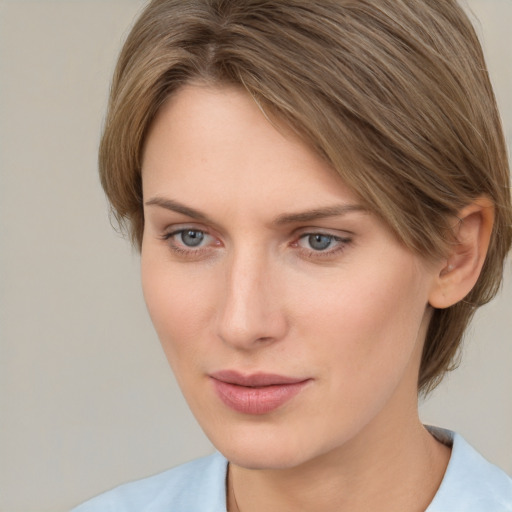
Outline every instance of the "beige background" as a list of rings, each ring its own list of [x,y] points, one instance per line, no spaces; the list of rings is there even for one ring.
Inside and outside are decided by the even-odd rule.
[[[212,450],[179,395],[145,311],[139,285],[138,258],[124,241],[112,231],[96,174],[96,152],[110,75],[120,43],[142,2],[138,0],[0,0],[0,281],[0,512],[62,511],[92,495],[121,482],[148,475]],[[481,312],[469,334],[463,367],[449,378],[423,408],[424,421],[459,430],[487,457],[512,474],[512,288],[510,275],[500,298]],[[470,0],[470,4],[480,20],[484,44],[506,126],[509,147],[512,140],[512,0]]]

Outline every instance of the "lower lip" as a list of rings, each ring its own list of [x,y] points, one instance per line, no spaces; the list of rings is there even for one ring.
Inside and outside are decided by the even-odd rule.
[[[241,386],[224,382],[216,379],[212,379],[216,392],[224,404],[238,412],[245,414],[256,415],[260,415],[269,413],[279,408],[299,393],[307,384],[309,380],[302,381],[297,383],[270,385],[271,386],[251,387]]]

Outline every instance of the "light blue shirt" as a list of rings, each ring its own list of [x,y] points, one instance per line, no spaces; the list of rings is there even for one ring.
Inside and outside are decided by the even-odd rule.
[[[99,496],[76,508],[71,512],[226,512],[226,487],[227,461],[219,452],[210,456],[199,459],[145,479],[123,485]],[[501,470],[487,461],[470,446],[460,435],[445,430],[429,428],[441,440],[452,443],[452,454],[440,488],[426,512],[512,512],[512,479]]]

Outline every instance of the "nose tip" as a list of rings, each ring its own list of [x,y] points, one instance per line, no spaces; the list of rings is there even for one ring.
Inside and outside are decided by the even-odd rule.
[[[250,350],[282,339],[287,329],[286,317],[280,303],[280,296],[275,289],[275,280],[271,278],[272,271],[260,261],[252,264],[248,262],[232,266],[228,273],[228,278],[223,285],[222,302],[219,306],[218,335],[223,342],[239,350]]]
[[[255,292],[248,294],[238,290],[234,293],[229,293],[230,297],[226,297],[226,303],[219,324],[219,335],[224,343],[241,350],[248,350],[277,341],[283,337],[285,329],[285,321],[281,311],[277,309],[275,304],[270,304]]]
[[[264,332],[267,330],[268,324],[262,324],[255,329],[248,325],[235,324],[228,319],[226,319],[223,325],[223,329],[219,330],[219,336],[224,343],[240,350],[250,350],[263,344],[269,344],[278,337],[272,336]]]

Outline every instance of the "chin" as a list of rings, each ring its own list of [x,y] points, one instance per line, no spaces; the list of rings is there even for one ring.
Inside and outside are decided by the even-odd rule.
[[[232,463],[240,467],[253,470],[278,470],[291,469],[301,465],[309,459],[298,453],[291,453],[285,450],[277,450],[273,449],[263,450],[256,450],[251,447],[244,447],[236,448],[231,446],[224,450],[220,450],[223,455]]]
[[[273,429],[263,429],[258,432],[253,429],[248,429],[244,432],[233,433],[221,436],[209,436],[214,445],[229,461],[238,466],[248,469],[268,470],[289,469],[299,466],[319,455],[312,445],[308,451],[308,443],[292,435],[288,432],[277,432]]]

